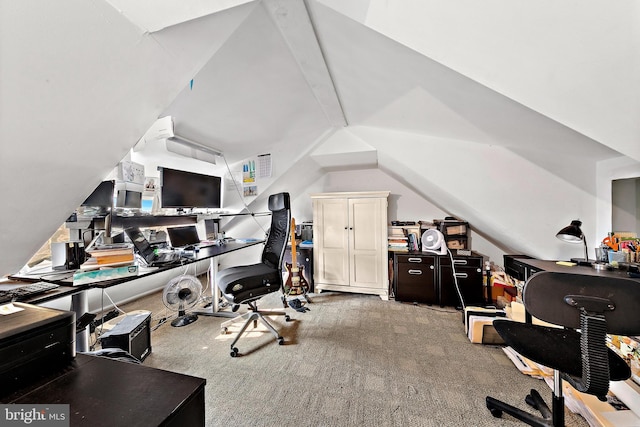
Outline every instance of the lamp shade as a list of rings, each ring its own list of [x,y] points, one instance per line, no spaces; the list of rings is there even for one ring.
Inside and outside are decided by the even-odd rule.
[[[580,227],[583,223],[579,220],[573,220],[570,225],[567,226],[560,230],[556,235],[557,238],[566,242],[573,243],[582,243],[584,240],[584,235]]]
[[[574,243],[578,244],[581,243],[584,245],[585,259],[572,258],[571,261],[576,263],[580,265],[592,265],[588,258],[588,251],[586,239],[584,234],[581,229],[582,222],[579,220],[573,220],[570,225],[567,226],[560,230],[556,235],[557,238],[563,241],[570,243]]]

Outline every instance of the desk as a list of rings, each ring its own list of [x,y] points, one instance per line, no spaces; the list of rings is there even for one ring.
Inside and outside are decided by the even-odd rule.
[[[72,272],[68,278],[54,280],[37,277],[30,278],[33,280],[42,280],[58,284],[60,288],[24,301],[25,303],[38,304],[65,296],[72,296],[72,305],[71,310],[76,312],[77,319],[88,310],[87,290],[94,288],[99,289],[104,289],[129,282],[138,279],[193,263],[205,260],[210,260],[209,271],[210,284],[213,299],[211,308],[196,314],[229,317],[237,315],[233,313],[219,312],[217,288],[214,282],[215,275],[217,268],[214,258],[219,256],[262,243],[262,240],[248,242],[227,242],[223,244],[201,248],[195,256],[184,258],[182,265],[174,265],[145,269],[136,276],[130,276],[117,279],[93,283],[77,286],[73,286]],[[88,328],[76,337],[76,350],[82,352],[88,351],[89,333]],[[10,276],[17,281],[23,277],[17,276]]]
[[[70,426],[105,426],[112,427],[125,426],[129,427],[144,426],[205,426],[204,388],[206,383],[204,379],[101,357],[78,354],[73,362],[61,371],[55,372],[1,399],[3,404],[7,403],[24,405],[33,404],[70,404]]]
[[[589,266],[579,266],[581,265],[570,266],[558,265],[556,261],[542,260],[527,258],[518,258],[517,262],[521,264],[525,267],[524,272],[524,281],[528,280],[532,275],[540,271],[559,272],[605,277],[622,277],[640,282],[640,279],[629,277],[626,271],[622,271],[618,269],[610,270],[597,270]],[[530,323],[532,319],[530,314],[526,312],[526,322]]]

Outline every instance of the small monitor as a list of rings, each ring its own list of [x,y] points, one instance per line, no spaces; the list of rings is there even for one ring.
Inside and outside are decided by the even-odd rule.
[[[141,192],[126,190],[118,190],[117,193],[115,205],[117,208],[121,208],[140,209],[142,204],[142,194]]]
[[[167,228],[167,233],[168,233],[170,242],[172,247],[177,248],[196,244],[200,243],[200,241],[196,226],[183,226],[179,227],[175,227]]]

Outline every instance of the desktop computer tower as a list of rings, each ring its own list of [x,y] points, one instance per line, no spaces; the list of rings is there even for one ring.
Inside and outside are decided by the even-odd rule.
[[[117,348],[126,351],[133,356],[142,361],[151,353],[150,325],[151,317],[151,313],[147,311],[142,311],[135,314],[128,314],[110,330],[100,336],[101,348]]]

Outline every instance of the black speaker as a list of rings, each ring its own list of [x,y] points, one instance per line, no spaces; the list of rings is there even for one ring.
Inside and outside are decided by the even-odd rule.
[[[109,331],[100,336],[101,348],[118,348],[126,351],[133,356],[142,361],[151,353],[150,326],[151,316],[151,312],[143,312],[136,314],[130,314],[126,316]]]

